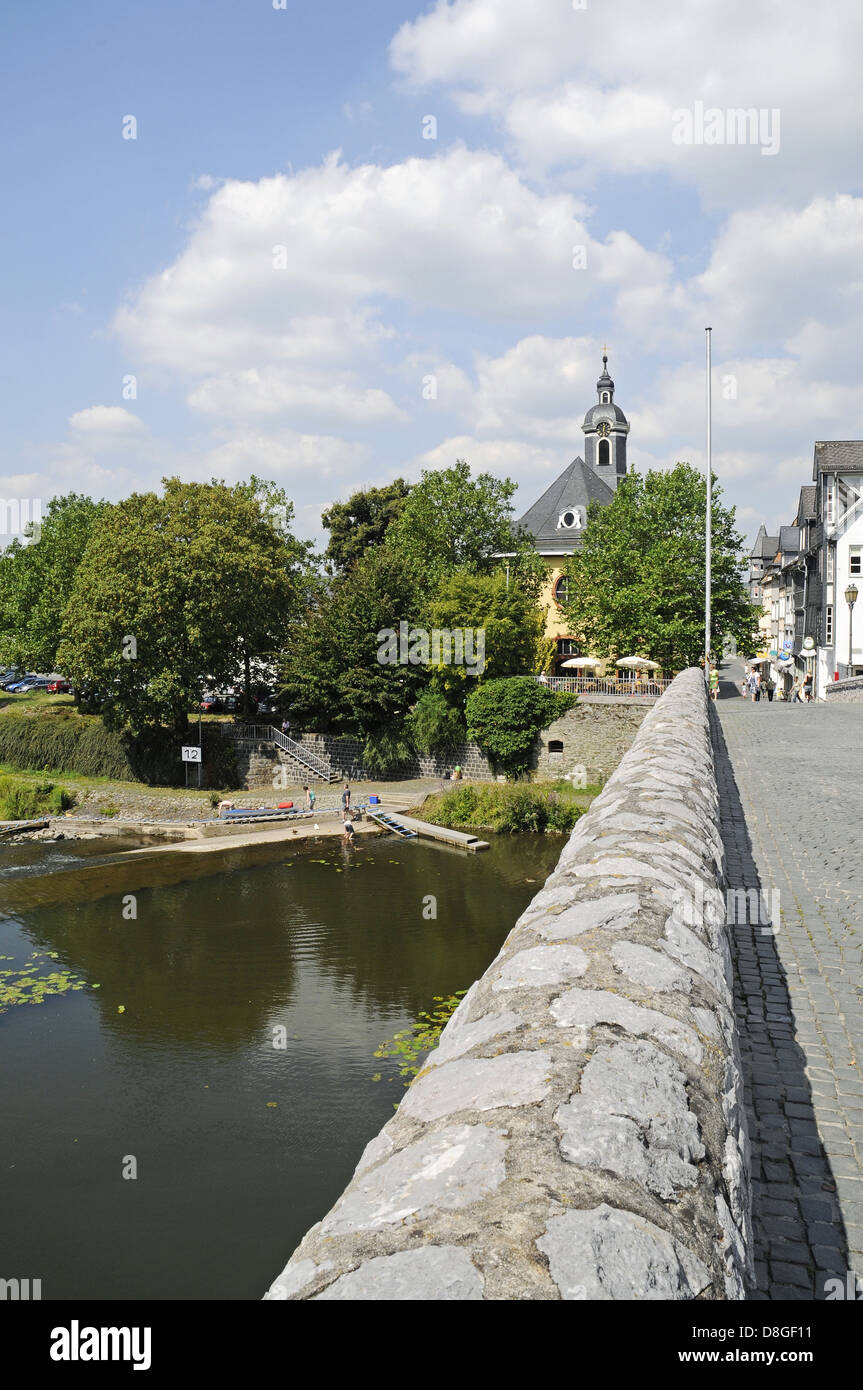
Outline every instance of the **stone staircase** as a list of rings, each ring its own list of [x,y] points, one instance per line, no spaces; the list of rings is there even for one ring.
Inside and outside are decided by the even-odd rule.
[[[230,726],[223,731],[237,746],[238,760],[246,789],[269,787],[277,789],[277,778],[287,786],[295,782],[321,781],[329,783],[341,780],[339,772],[333,770],[329,758],[313,752],[271,725],[246,724]]]

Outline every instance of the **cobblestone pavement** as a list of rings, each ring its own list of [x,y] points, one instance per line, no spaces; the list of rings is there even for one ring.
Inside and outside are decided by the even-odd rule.
[[[729,888],[750,890],[746,911],[742,894],[729,900],[736,959],[736,993],[753,1160],[754,1227],[756,1244],[756,1299],[824,1299],[827,1279],[847,1280],[849,1270],[863,1280],[863,859],[858,831],[863,823],[863,705],[755,703],[739,696],[742,667],[731,665],[723,669],[714,727]]]

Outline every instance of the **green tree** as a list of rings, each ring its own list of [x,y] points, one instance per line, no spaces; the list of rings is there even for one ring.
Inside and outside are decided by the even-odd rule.
[[[205,679],[224,684],[242,679],[249,701],[253,664],[273,659],[285,639],[302,590],[308,563],[308,546],[295,540],[288,530],[293,508],[280,490],[257,479],[230,487],[222,482],[188,483],[170,477],[163,480],[164,494],[137,494],[107,509],[95,525],[75,579],[65,616],[58,660],[79,688],[97,691],[109,721],[137,730],[161,722],[183,731],[190,708],[199,701]]]
[[[381,545],[389,527],[398,516],[410,491],[409,484],[399,478],[383,487],[372,487],[354,492],[346,502],[336,502],[322,513],[322,524],[330,533],[325,559],[329,573],[347,573],[371,546]]]
[[[320,585],[311,605],[293,622],[281,668],[283,692],[300,724],[316,730],[380,741],[384,729],[396,727],[399,731],[429,676],[429,667],[398,660],[398,636],[401,622],[412,626],[425,597],[414,566],[402,556],[389,551],[387,547],[375,547],[350,572]],[[395,633],[396,660],[388,659],[388,641],[378,633]]]
[[[459,459],[453,467],[437,471],[423,471],[421,481],[412,488],[397,517],[387,532],[385,544],[413,561],[434,581],[451,571],[461,569],[478,572],[487,572],[502,567],[495,555],[510,553],[526,557],[533,549],[525,538],[514,535],[511,523],[513,508],[510,500],[517,487],[510,479],[499,480],[484,472],[472,480],[469,463]]]
[[[109,505],[75,493],[50,499],[37,539],[28,527],[29,538],[25,544],[16,539],[0,556],[0,660],[11,665],[48,672],[55,670],[64,612],[72,590],[76,574],[93,528]]]
[[[484,670],[475,672],[465,665],[442,665],[436,668],[435,681],[440,687],[464,697],[474,680],[533,673],[536,665],[538,644],[544,628],[544,615],[531,593],[525,591],[513,578],[508,585],[504,573],[479,574],[457,571],[442,579],[429,605],[428,627],[450,630],[458,628],[474,628],[474,657],[476,653],[477,634],[481,633],[484,652]]]
[[[592,502],[588,512],[588,525],[580,549],[565,562],[570,594],[563,608],[573,631],[580,633],[591,653],[614,658],[639,652],[659,661],[667,673],[696,663],[704,649],[705,478],[687,463],[678,463],[671,471],[628,475],[606,507]],[[734,509],[721,504],[721,489],[713,479],[712,563],[712,645],[719,648],[723,634],[730,633],[742,647],[748,646],[758,616],[742,584],[742,535],[736,530]]]
[[[430,686],[422,692],[407,721],[407,731],[415,748],[426,754],[445,754],[454,752],[466,739],[466,728],[464,716],[459,708],[450,703],[441,689]]]
[[[534,741],[539,731],[576,704],[577,696],[553,692],[528,675],[490,681],[478,686],[468,697],[466,707],[468,737],[475,740],[497,766],[511,777],[518,776],[527,770]]]

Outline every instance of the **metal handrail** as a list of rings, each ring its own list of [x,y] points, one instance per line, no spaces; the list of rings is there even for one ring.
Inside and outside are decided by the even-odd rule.
[[[661,695],[671,682],[663,679],[645,678],[639,681],[611,678],[575,676],[571,677],[549,677],[545,683],[552,690],[581,694],[630,695]]]

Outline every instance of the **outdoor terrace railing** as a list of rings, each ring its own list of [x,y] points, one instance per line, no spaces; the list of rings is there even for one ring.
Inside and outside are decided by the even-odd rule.
[[[667,688],[671,681],[661,679],[645,678],[638,680],[576,676],[570,677],[549,677],[546,684],[551,690],[582,694],[596,694],[622,696],[646,695],[659,697]]]

